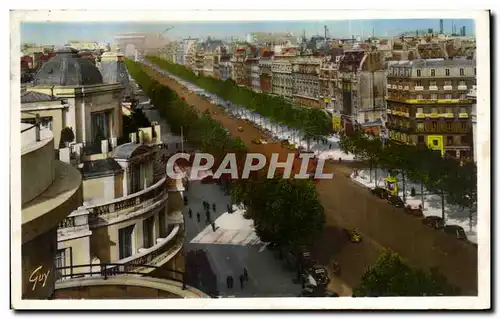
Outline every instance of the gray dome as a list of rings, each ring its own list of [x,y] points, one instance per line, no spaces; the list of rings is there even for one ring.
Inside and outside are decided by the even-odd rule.
[[[92,62],[87,59],[81,58],[76,50],[72,48],[64,48],[56,52],[56,56],[47,61],[39,70],[36,75],[34,83],[36,85],[51,85],[74,86],[87,85],[102,84],[103,82],[102,76],[99,70]]]

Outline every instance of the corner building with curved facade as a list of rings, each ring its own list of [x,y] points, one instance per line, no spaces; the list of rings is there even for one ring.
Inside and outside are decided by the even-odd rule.
[[[125,137],[123,131],[122,90],[127,89],[118,83],[105,83],[97,67],[81,58],[70,48],[59,52],[39,70],[33,86],[26,88],[27,92],[36,92],[38,100],[30,104],[30,116],[39,119],[33,105],[43,100],[43,94],[49,100],[60,99],[63,106],[62,115],[50,120],[63,122],[51,124],[46,130],[55,127],[62,127],[73,132],[74,138],[68,142],[64,132],[59,132],[61,141],[57,150],[59,165],[73,172],[79,187],[71,206],[67,204],[52,222],[51,236],[58,235],[50,255],[43,253],[47,260],[52,260],[55,273],[53,278],[52,293],[39,297],[101,299],[120,298],[207,297],[201,292],[183,284],[184,260],[183,180],[170,180],[166,174],[167,158],[159,124],[143,127]],[[123,63],[118,53],[116,63]],[[51,149],[52,156],[55,148],[52,142]]]

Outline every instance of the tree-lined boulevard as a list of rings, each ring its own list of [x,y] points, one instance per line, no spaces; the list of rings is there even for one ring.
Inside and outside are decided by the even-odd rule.
[[[312,246],[312,255],[321,263],[331,268],[333,258],[342,266],[341,281],[352,287],[359,286],[361,278],[367,268],[374,264],[384,249],[392,250],[405,258],[412,267],[427,269],[436,267],[445,275],[448,280],[460,288],[462,294],[475,294],[477,290],[477,249],[473,246],[457,241],[441,232],[437,232],[425,227],[409,216],[401,213],[374,197],[365,189],[349,181],[344,164],[327,164],[325,171],[335,173],[335,178],[331,180],[322,180],[314,184],[325,218],[325,225],[316,237]],[[252,144],[252,138],[265,135],[253,126],[241,120],[229,118],[214,105],[194,94],[190,94],[176,82],[144,65],[133,65],[129,64],[129,72],[132,67],[140,68],[142,72],[131,72],[138,82],[151,97],[153,103],[167,119],[170,117],[174,125],[186,125],[197,122],[196,113],[185,111],[191,109],[198,110],[200,115],[208,109],[211,115],[203,114],[199,118],[213,127],[220,125],[230,131],[232,139],[228,139],[225,143],[243,153],[247,151],[258,152],[268,156],[274,152],[279,153],[282,162],[290,151],[277,143],[261,144]],[[226,141],[226,133],[222,138],[222,132],[210,141],[205,125],[204,130],[185,129],[188,140],[199,141],[203,151],[213,152],[221,145],[219,140]],[[363,236],[363,242],[359,244],[351,244],[342,234],[338,227],[354,228]],[[224,153],[225,149],[219,149],[220,156]],[[148,83],[155,86],[148,89]],[[185,100],[179,99],[178,96],[183,96]],[[242,127],[242,131],[237,128]]]

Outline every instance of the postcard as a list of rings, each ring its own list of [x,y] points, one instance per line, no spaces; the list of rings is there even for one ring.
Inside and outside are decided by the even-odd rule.
[[[11,235],[11,298],[15,309],[490,309],[490,100],[489,13],[485,11],[417,11],[385,12],[283,11],[277,18],[273,11],[39,11],[11,11]]]

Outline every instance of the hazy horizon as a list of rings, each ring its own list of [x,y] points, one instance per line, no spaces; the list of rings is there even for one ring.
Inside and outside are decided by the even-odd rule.
[[[372,31],[377,37],[394,36],[404,32],[420,31],[432,28],[435,32],[439,32],[439,19],[376,19],[372,20],[341,20],[319,21],[259,21],[237,22],[154,22],[150,23],[144,22],[31,22],[21,23],[21,43],[29,43],[63,45],[70,41],[92,41],[113,43],[115,34],[129,32],[162,33],[167,27],[175,27],[164,34],[166,38],[173,40],[190,37],[205,37],[210,36],[214,38],[222,39],[234,36],[244,39],[246,34],[254,32],[289,32],[299,37],[305,31],[307,37],[324,34],[324,24],[328,27],[330,37],[372,36]],[[456,27],[456,32],[459,33],[461,27],[466,26],[467,35],[475,35],[474,20],[470,19],[444,19],[444,33],[452,33],[452,22]]]

